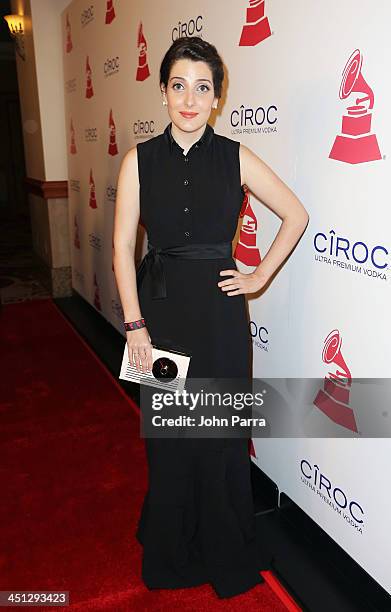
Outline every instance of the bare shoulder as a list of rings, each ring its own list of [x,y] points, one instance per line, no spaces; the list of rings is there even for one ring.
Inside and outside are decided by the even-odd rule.
[[[249,162],[257,160],[262,163],[264,163],[261,158],[245,145],[241,143],[240,144],[239,153],[240,157],[240,161]]]
[[[256,168],[258,172],[262,169],[266,170],[268,168],[261,158],[245,145],[240,143],[239,153],[241,172],[241,179],[242,185],[247,183],[252,172],[253,172]]]
[[[120,180],[125,176],[129,179],[133,180],[137,178],[138,180],[138,165],[137,146],[134,146],[126,152],[122,160],[120,170],[119,176]]]
[[[122,164],[131,166],[133,164],[137,164],[137,146],[133,147],[127,151],[122,160]]]
[[[296,224],[298,218],[308,221],[308,214],[297,197],[291,190],[268,165],[249,148],[241,144],[240,147],[240,159],[242,184],[246,184],[249,189],[256,197],[261,202],[262,202],[278,215],[282,219],[291,217]]]

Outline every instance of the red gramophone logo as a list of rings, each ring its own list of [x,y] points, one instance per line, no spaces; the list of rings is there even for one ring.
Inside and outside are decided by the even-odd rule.
[[[261,256],[256,244],[257,232],[257,220],[251,207],[249,200],[249,191],[246,185],[243,186],[245,194],[240,212],[239,217],[243,218],[242,225],[240,230],[239,239],[234,252],[233,257],[245,264],[249,266],[257,266],[261,261]]]
[[[94,209],[98,208],[97,207],[96,197],[95,188],[95,184],[93,176],[92,169],[90,169],[90,177],[89,181],[90,189],[89,202],[89,206]]]
[[[71,137],[70,150],[70,154],[76,154],[77,152],[75,140],[75,132],[72,119],[71,118],[70,129]]]
[[[353,98],[353,103],[347,107],[347,114],[343,114],[341,135],[337,135],[330,153],[329,158],[353,164],[367,162],[382,159],[375,133],[371,134],[372,109],[374,105],[374,94],[362,75],[361,69],[363,60],[361,52],[357,48],[350,57],[344,69],[339,94],[340,99],[346,99],[352,94],[356,94]]]
[[[147,58],[147,43],[142,30],[142,23],[140,22],[138,34],[138,40],[137,45],[139,49],[138,66],[136,74],[136,81],[143,81],[150,76]]]
[[[113,0],[107,0],[106,15],[105,20],[105,24],[110,24],[115,18],[116,17],[114,8],[113,4]]]
[[[109,142],[108,153],[113,156],[118,154],[118,149],[116,141],[116,127],[114,122],[112,113],[112,109],[110,109],[109,122],[109,127],[110,135]]]
[[[90,98],[94,96],[92,81],[92,71],[89,62],[89,58],[87,55],[86,64],[86,76],[87,80],[86,87],[86,98]]]
[[[319,391],[313,403],[321,410],[332,420],[336,423],[352,431],[358,432],[353,410],[349,406],[350,393],[352,380],[350,371],[345,362],[341,352],[342,340],[339,331],[335,329],[326,337],[323,350],[322,358],[325,364],[334,364],[334,371],[330,371],[324,379],[323,389]]]
[[[80,244],[79,229],[76,216],[75,214],[74,219],[74,244],[75,248],[80,249]]]
[[[265,15],[265,0],[249,0],[250,7],[246,9],[246,23],[242,29],[241,37],[239,42],[239,46],[254,46],[271,36],[271,31],[268,19]]]
[[[99,286],[97,280],[96,273],[94,273],[94,306],[99,310],[101,310],[100,293]]]
[[[72,43],[71,32],[71,28],[69,19],[69,15],[67,13],[66,18],[66,53],[70,53],[71,52],[73,47]]]

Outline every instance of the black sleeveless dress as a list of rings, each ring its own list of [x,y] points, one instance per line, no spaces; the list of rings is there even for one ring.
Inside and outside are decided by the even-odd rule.
[[[147,588],[181,588],[209,582],[219,597],[228,597],[245,591],[264,581],[257,567],[255,540],[255,521],[250,476],[249,439],[145,438],[149,474],[149,488],[144,500],[136,535],[143,548],[142,577]],[[219,243],[233,240],[244,195],[240,179],[239,142],[217,134],[208,123],[201,138],[185,154],[173,138],[169,123],[163,133],[137,145],[140,192],[140,217],[152,245],[162,248],[195,243]],[[245,295],[228,296],[216,284],[229,276],[219,276],[219,270],[236,269],[235,259],[180,259],[164,257],[167,296],[162,299],[153,299],[151,279],[146,275],[139,290],[139,303],[153,344],[187,350],[191,355],[188,377],[250,378],[250,346]]]

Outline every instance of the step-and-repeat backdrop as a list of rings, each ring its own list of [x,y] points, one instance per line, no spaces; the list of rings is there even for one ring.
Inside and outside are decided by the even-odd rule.
[[[179,35],[198,35],[215,44],[227,68],[228,88],[211,122],[216,132],[244,143],[268,163],[297,194],[310,214],[309,226],[298,245],[265,292],[249,302],[254,361],[254,377],[273,379],[277,408],[284,417],[301,415],[296,437],[253,439],[252,460],[386,589],[391,593],[391,568],[388,562],[391,538],[388,522],[391,494],[387,484],[391,450],[387,429],[390,417],[385,386],[356,379],[389,377],[391,360],[390,275],[391,178],[390,37],[391,4],[386,0],[363,6],[353,0],[328,3],[311,0],[239,0],[235,2],[171,0],[158,7],[153,0],[73,0],[62,15],[64,66],[69,175],[69,208],[72,243],[72,281],[73,287],[122,333],[123,316],[112,265],[112,231],[117,179],[121,160],[130,147],[162,132],[170,120],[159,96],[159,65],[166,50]],[[251,193],[242,208],[234,254],[242,271],[252,271],[266,253],[282,221]]]

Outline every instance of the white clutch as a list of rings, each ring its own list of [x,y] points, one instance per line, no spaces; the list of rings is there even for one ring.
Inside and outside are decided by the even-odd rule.
[[[184,389],[191,356],[179,351],[167,350],[152,344],[152,357],[153,363],[151,372],[139,372],[135,366],[130,363],[127,343],[125,343],[123,356],[119,378],[128,381],[160,388],[160,389],[174,392],[177,390],[181,393]]]

